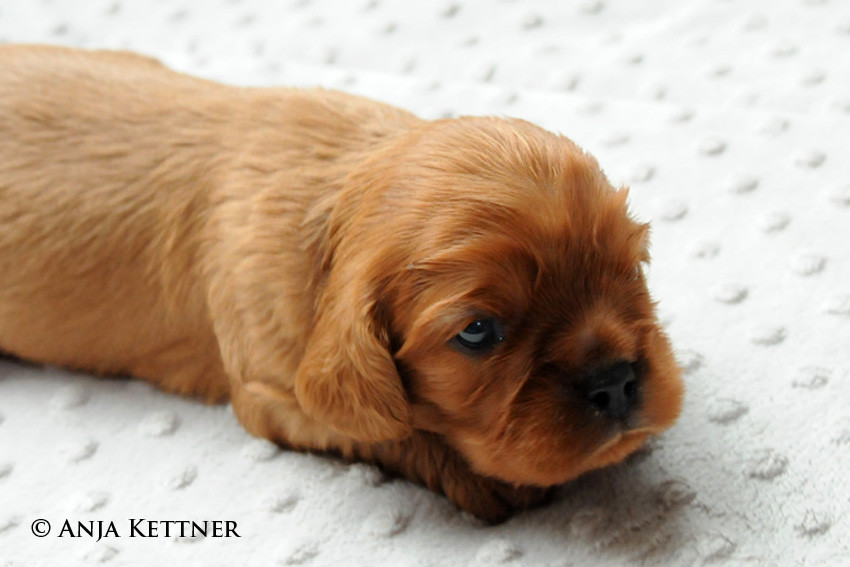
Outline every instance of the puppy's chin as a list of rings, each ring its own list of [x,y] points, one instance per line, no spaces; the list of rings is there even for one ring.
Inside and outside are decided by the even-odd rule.
[[[498,436],[490,436],[460,431],[446,431],[445,436],[450,445],[466,458],[472,469],[480,474],[493,477],[515,485],[553,486],[568,482],[587,472],[621,462],[643,446],[651,436],[661,431],[661,428],[643,428],[631,430],[602,426],[597,428],[589,424],[572,435],[556,430],[544,431],[542,427],[532,427],[524,434],[520,431],[526,424],[514,423],[512,432]]]
[[[627,432],[614,435],[607,443],[603,443],[596,451],[588,455],[573,454],[553,451],[539,455],[523,455],[521,449],[517,447],[517,454],[512,458],[493,455],[484,447],[461,442],[460,450],[478,473],[497,478],[516,485],[553,486],[566,483],[587,472],[619,463],[643,446],[651,434],[646,432]]]
[[[644,430],[638,430],[617,434],[607,443],[603,445],[592,455],[585,466],[585,470],[591,470],[604,467],[620,462],[640,448],[646,441],[652,433]]]

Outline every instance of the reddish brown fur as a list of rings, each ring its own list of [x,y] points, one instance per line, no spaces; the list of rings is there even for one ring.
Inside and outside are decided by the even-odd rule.
[[[167,390],[215,401],[231,399],[237,418],[253,433],[298,449],[325,450],[371,462],[442,492],[461,507],[492,522],[542,499],[548,487],[622,459],[675,420],[680,408],[681,383],[668,341],[660,328],[640,269],[647,256],[647,227],[628,218],[625,190],[614,191],[593,159],[568,140],[516,119],[472,118],[426,122],[396,108],[338,92],[235,88],[184,76],[136,54],[3,45],[0,62],[0,348],[23,358],[105,374],[126,373],[152,381]],[[586,371],[622,358],[640,364],[644,377],[643,404],[631,428],[615,428],[564,391]],[[505,324],[506,340],[490,353],[472,356],[452,347],[451,339],[475,318],[495,316]]]

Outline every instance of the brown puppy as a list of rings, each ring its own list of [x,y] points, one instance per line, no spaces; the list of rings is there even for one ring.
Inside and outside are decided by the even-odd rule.
[[[5,46],[0,47],[0,348],[23,358],[103,374],[129,374],[152,381],[166,390],[214,401],[231,400],[237,417],[250,432],[297,449],[325,451],[372,462],[443,493],[463,509],[492,522],[542,499],[547,488],[627,457],[650,436],[670,426],[679,412],[682,384],[668,341],[659,327],[640,267],[647,261],[647,227],[628,218],[625,190],[613,190],[594,159],[568,140],[516,119],[466,118],[428,122],[393,107],[339,92],[236,88],[177,74],[151,59],[127,53],[80,51],[53,47]]]

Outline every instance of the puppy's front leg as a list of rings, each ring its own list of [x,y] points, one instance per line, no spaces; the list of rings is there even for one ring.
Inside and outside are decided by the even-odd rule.
[[[434,492],[445,494],[456,506],[491,524],[499,523],[506,520],[514,513],[542,503],[552,494],[550,489],[532,486],[515,486],[491,477],[486,477],[473,472],[465,461],[436,434],[418,431],[404,440],[354,446],[355,458],[365,461],[376,462],[389,472],[399,475],[426,486]]]
[[[232,392],[233,412],[249,432],[287,447],[304,450],[328,452],[339,455],[348,460],[376,463],[389,473],[401,476],[423,485],[435,492],[444,494],[458,507],[489,523],[503,522],[513,513],[542,503],[551,491],[538,487],[513,485],[474,473],[466,462],[436,434],[418,431],[403,440],[374,443],[357,442],[307,417],[299,407],[294,395],[258,382],[235,386]]]

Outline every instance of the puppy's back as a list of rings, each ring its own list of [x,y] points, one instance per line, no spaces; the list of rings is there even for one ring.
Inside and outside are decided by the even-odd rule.
[[[0,79],[0,90],[5,94],[13,95],[20,86],[34,87],[39,85],[44,88],[51,86],[60,87],[92,80],[100,82],[107,78],[111,79],[113,86],[119,86],[121,81],[131,81],[141,79],[151,80],[165,73],[172,75],[171,80],[178,77],[187,82],[200,82],[200,80],[171,71],[156,59],[129,51],[85,50],[57,46],[41,45],[6,44],[0,46],[0,65],[4,71]],[[30,93],[37,98],[47,93],[34,91]]]

